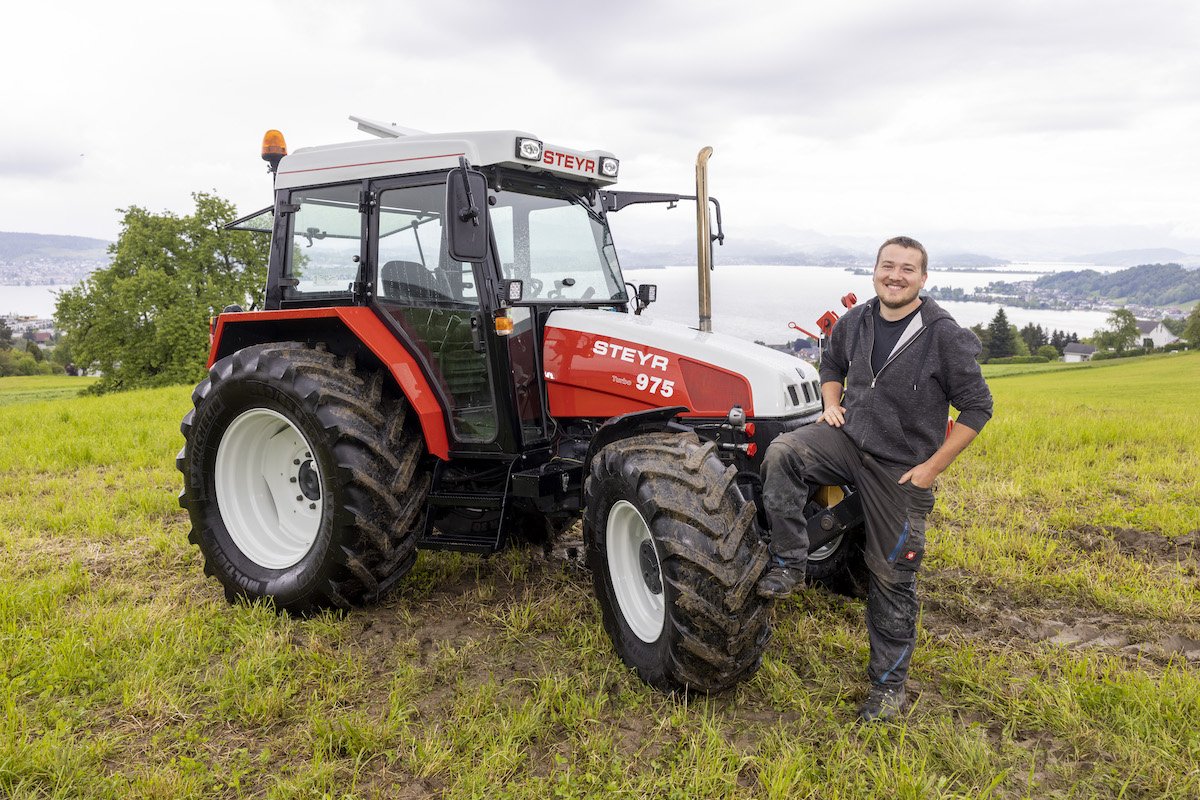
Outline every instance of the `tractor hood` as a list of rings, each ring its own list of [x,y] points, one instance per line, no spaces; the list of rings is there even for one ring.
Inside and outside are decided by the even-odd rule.
[[[557,417],[605,417],[663,406],[686,406],[694,416],[724,417],[733,405],[740,405],[751,418],[804,417],[822,411],[818,373],[810,364],[794,356],[720,333],[699,331],[677,323],[630,314],[586,309],[554,310],[547,319],[544,340],[544,364],[551,414]]]

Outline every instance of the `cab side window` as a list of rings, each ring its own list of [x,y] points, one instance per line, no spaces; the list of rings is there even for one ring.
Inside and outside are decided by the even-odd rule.
[[[348,296],[359,273],[359,260],[362,256],[363,217],[359,209],[360,185],[356,183],[294,191],[290,202],[300,208],[290,215],[291,244],[284,273],[284,299],[321,299]]]
[[[438,184],[383,191],[380,196],[379,207],[378,271],[377,286],[381,299],[405,305],[478,305],[478,295],[471,266],[451,259],[446,250],[441,219],[445,185]]]

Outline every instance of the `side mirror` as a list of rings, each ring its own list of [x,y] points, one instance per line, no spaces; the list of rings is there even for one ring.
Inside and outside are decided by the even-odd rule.
[[[637,299],[635,315],[639,315],[647,306],[656,301],[657,290],[657,286],[653,284],[640,284],[637,289]]]
[[[485,177],[479,172],[461,166],[448,173],[446,188],[446,208],[444,218],[447,233],[448,251],[451,258],[461,262],[479,262],[484,260],[487,254],[490,240],[489,219],[487,212],[487,186]]]

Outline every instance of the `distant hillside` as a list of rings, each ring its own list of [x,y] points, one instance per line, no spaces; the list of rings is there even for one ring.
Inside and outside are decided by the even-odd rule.
[[[1092,270],[1052,274],[1041,277],[1034,284],[1035,288],[1082,298],[1099,298],[1155,306],[1182,305],[1200,298],[1200,270],[1186,270],[1177,263],[1141,265],[1111,273],[1102,273]]]
[[[105,259],[109,241],[78,236],[54,235],[0,231],[0,261],[12,262],[29,260],[35,258],[60,258],[64,257]]]
[[[109,264],[106,241],[87,237],[7,232],[0,232],[0,285],[41,285],[72,284],[84,278],[93,271]]]
[[[1176,249],[1168,248],[1144,248],[1146,249],[1124,250],[1082,255],[1068,260],[1082,263],[1093,264],[1100,266],[1116,266],[1131,267],[1139,265],[1175,263],[1187,267],[1200,266],[1200,255],[1192,255]]]

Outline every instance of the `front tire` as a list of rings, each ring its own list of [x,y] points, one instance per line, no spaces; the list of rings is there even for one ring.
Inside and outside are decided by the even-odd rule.
[[[608,445],[594,457],[586,483],[585,535],[590,565],[605,627],[621,658],[647,683],[659,689],[713,692],[728,689],[755,672],[770,634],[770,605],[755,594],[755,585],[768,561],[768,551],[755,526],[755,505],[744,498],[735,481],[736,469],[722,464],[711,441],[702,443],[695,434],[658,433],[641,435]]]
[[[424,446],[419,435],[406,424],[405,400],[386,391],[380,375],[357,373],[349,360],[293,342],[251,346],[218,361],[193,393],[194,406],[181,425],[186,442],[176,462],[185,479],[179,503],[188,511],[193,526],[188,539],[202,549],[206,572],[222,583],[228,600],[269,598],[279,609],[301,613],[324,607],[348,608],[378,600],[413,565],[422,506],[429,486],[429,471],[423,467]]]

